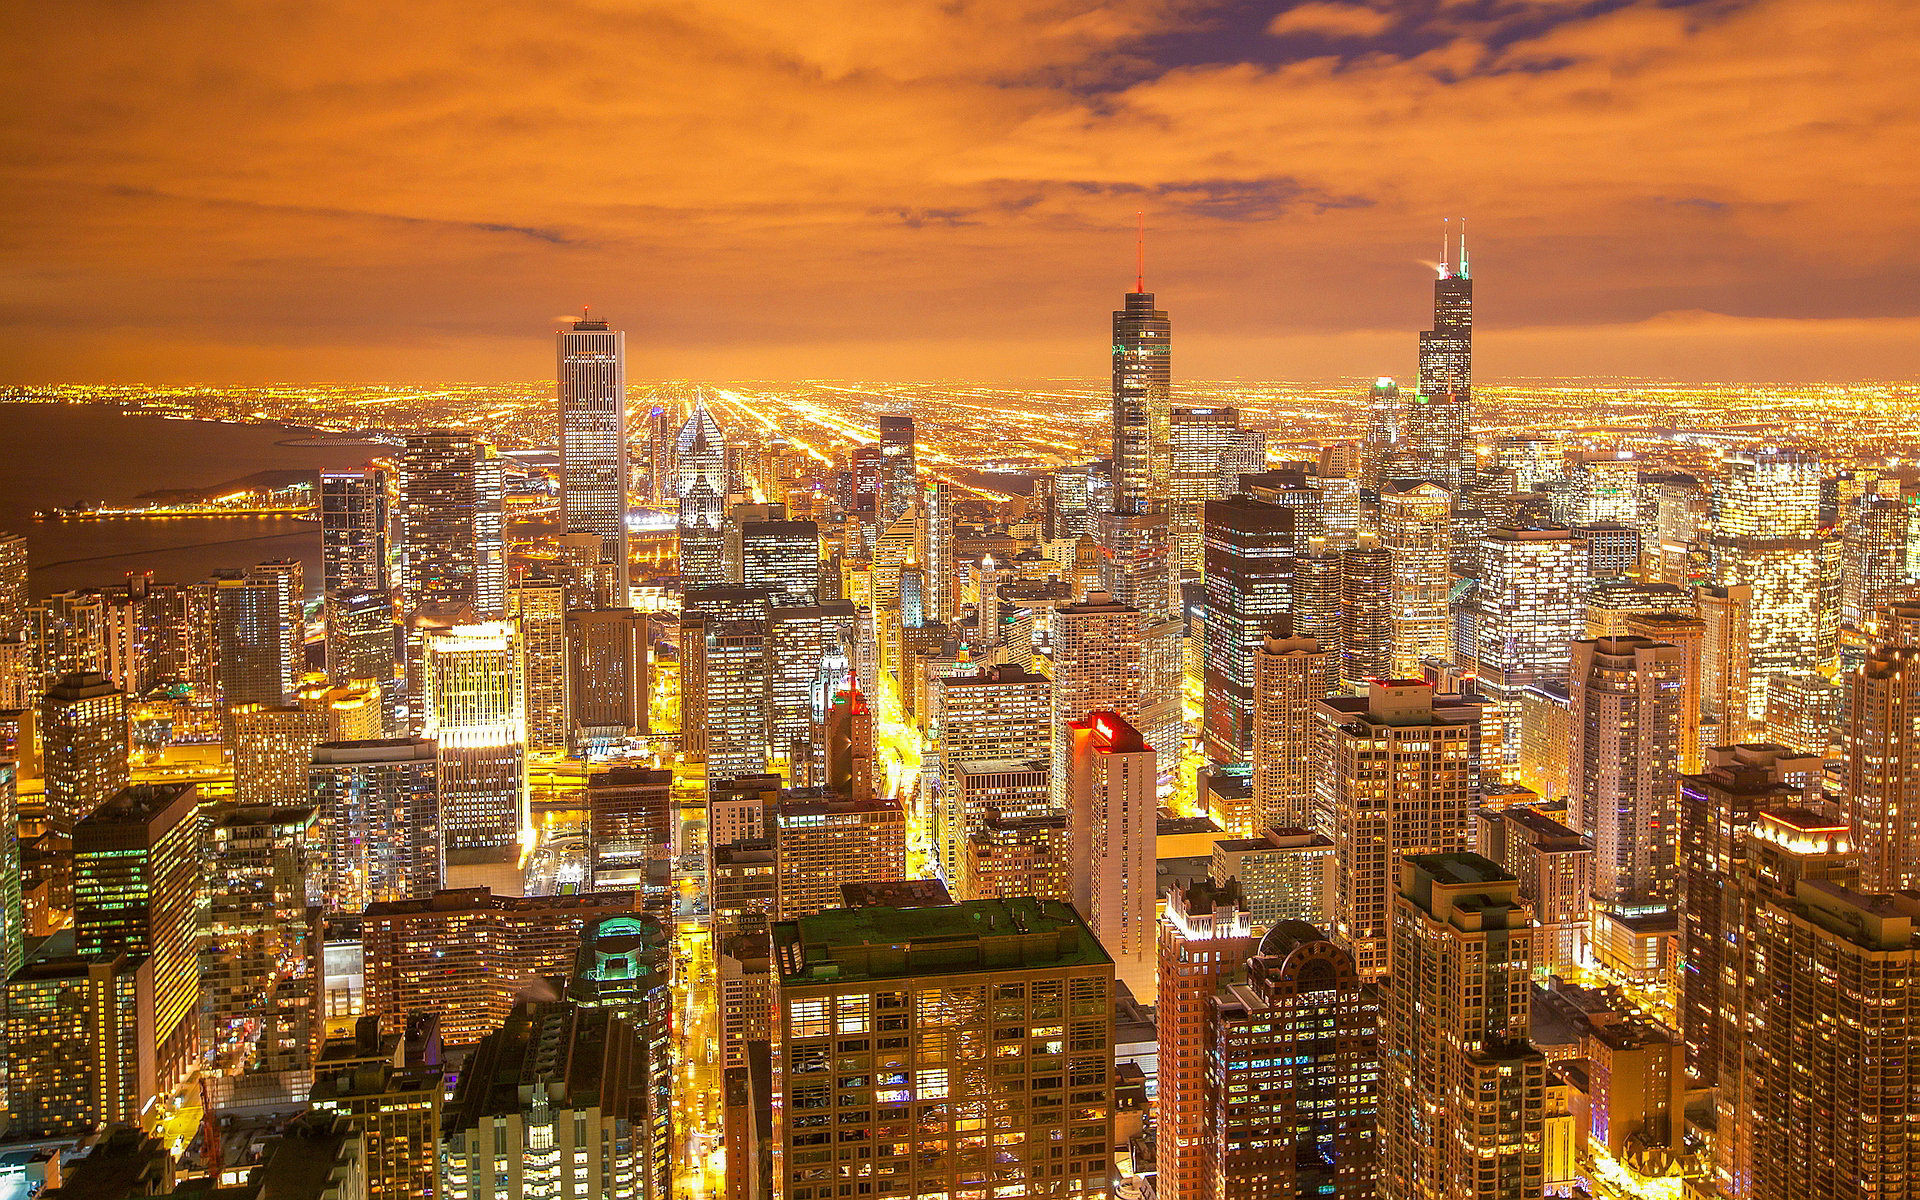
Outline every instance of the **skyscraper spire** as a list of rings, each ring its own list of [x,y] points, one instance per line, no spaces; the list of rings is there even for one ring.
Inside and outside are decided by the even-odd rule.
[[[1140,209],[1137,213],[1138,228],[1137,235],[1137,272],[1135,294],[1144,294],[1144,211]]]
[[[1443,241],[1442,252],[1437,268],[1439,278],[1446,279],[1451,277],[1451,262],[1452,254],[1450,232],[1450,218],[1443,218]]]
[[[1470,277],[1466,235],[1466,219],[1463,215],[1462,222],[1462,229],[1459,241],[1458,276],[1464,279]]]

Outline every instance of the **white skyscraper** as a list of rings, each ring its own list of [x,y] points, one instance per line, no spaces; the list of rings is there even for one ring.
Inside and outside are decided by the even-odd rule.
[[[557,334],[558,383],[561,432],[562,520],[566,533],[594,533],[601,538],[601,562],[625,565],[627,561],[626,488],[628,473],[626,427],[627,409],[624,372],[624,332],[612,330],[606,321],[582,319]]]

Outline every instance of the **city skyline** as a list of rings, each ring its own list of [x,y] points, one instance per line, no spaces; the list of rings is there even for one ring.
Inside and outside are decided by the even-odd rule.
[[[23,109],[52,154],[0,164],[0,194],[178,169],[173,191],[116,183],[23,257],[49,284],[0,316],[0,374],[14,338],[70,373],[0,385],[0,1200],[1025,1200],[1920,1200],[1920,825],[1920,381],[1811,378],[1880,361],[1830,353],[1833,329],[1905,330],[1902,205],[1835,165],[1909,111],[1849,74],[1920,39],[1920,14],[1866,0],[974,0],[888,7],[568,0],[521,21],[494,8],[257,8],[215,0],[160,25],[142,6],[76,0],[96,39]],[[167,370],[348,362],[399,372],[452,348],[466,382],[164,383]],[[46,326],[104,231],[121,242],[86,321]],[[551,376],[486,381],[552,325]],[[195,107],[242,95],[215,124],[243,172],[208,161]],[[1113,207],[1132,214],[1132,271],[1115,267]],[[1704,380],[1648,378],[1654,341]],[[86,383],[124,360],[160,382]],[[1873,41],[1827,43],[1877,15]],[[1823,258],[1794,250],[1822,217]],[[1402,240],[1438,228],[1432,262]],[[458,15],[424,45],[411,23]],[[1772,363],[1794,382],[1739,382]]]

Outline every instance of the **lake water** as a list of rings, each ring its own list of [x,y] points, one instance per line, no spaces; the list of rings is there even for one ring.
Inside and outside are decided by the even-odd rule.
[[[283,518],[34,521],[34,510],[104,501],[125,502],[144,492],[170,488],[206,488],[270,469],[353,469],[377,452],[365,446],[285,446],[277,443],[315,435],[313,431],[278,425],[242,425],[126,415],[105,406],[0,403],[0,530],[27,535],[31,588],[36,597],[67,589],[120,584],[128,572],[153,571],[156,580],[186,583],[206,578],[215,570],[293,556],[304,560],[309,594],[318,595],[321,579],[319,524]]]

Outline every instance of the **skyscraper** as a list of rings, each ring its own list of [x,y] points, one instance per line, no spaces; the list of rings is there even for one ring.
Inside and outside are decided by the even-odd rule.
[[[28,560],[25,535],[0,532],[0,641],[23,637],[30,600],[28,585]]]
[[[396,632],[391,599],[383,592],[348,589],[327,593],[324,603],[326,665],[329,678],[343,684],[354,679],[374,679],[386,684],[393,679],[396,656]]]
[[[319,1034],[321,949],[307,917],[309,844],[313,833],[315,810],[306,804],[282,807],[224,806],[215,813],[204,890],[208,905],[208,945],[201,964],[199,987],[206,1024],[204,1056],[221,1067],[255,1061],[264,1028],[281,1024],[308,1051]]]
[[[632,892],[599,892],[537,897],[498,896],[481,886],[371,904],[364,912],[365,1014],[377,1018],[383,1033],[398,1033],[413,1013],[437,1013],[441,1038],[447,1046],[470,1046],[504,1023],[527,982],[573,974],[585,930],[599,919],[632,911]]]
[[[1402,411],[1401,427],[1409,456],[1423,468],[1422,472],[1454,491],[1458,489],[1472,453],[1469,439],[1472,427],[1472,285],[1463,228],[1456,263],[1442,261],[1434,287],[1434,328],[1420,333],[1418,390]]]
[[[680,569],[688,587],[725,585],[723,526],[729,488],[728,446],[721,430],[703,403],[698,403],[677,436],[675,457]]]
[[[914,419],[909,415],[880,415],[878,419],[880,488],[876,519],[883,528],[896,519],[918,500]]]
[[[1759,728],[1759,722],[1749,717],[1752,686],[1752,645],[1749,634],[1754,589],[1745,583],[1722,586],[1702,585],[1694,590],[1697,611],[1703,623],[1700,694],[1703,736],[1711,730],[1713,744],[1728,745],[1747,742],[1750,730]]]
[[[512,622],[500,621],[456,626],[427,636],[425,650],[424,736],[436,742],[439,808],[446,867],[451,878],[455,867],[513,862],[526,816],[526,736],[521,683],[522,659],[517,629]]]
[[[129,775],[129,728],[126,695],[97,673],[62,676],[42,697],[39,714],[44,776],[45,806],[49,827],[70,835],[77,823],[127,786]]]
[[[1207,501],[1226,498],[1234,490],[1222,470],[1223,456],[1231,455],[1241,434],[1238,410],[1231,407],[1175,407],[1170,410],[1168,512],[1174,564],[1179,571],[1198,571],[1202,564],[1201,510]]]
[[[1154,976],[1157,803],[1157,768],[1152,749],[1143,742],[1138,732],[1117,713],[1097,710],[1067,724],[1072,749],[1068,766],[1067,813],[1074,903],[1114,960],[1116,973],[1140,994],[1150,991]]]
[[[1564,681],[1570,668],[1569,645],[1584,634],[1588,545],[1561,527],[1490,529],[1483,540],[1483,572],[1473,600],[1470,635],[1479,692],[1491,701],[1498,714],[1499,737],[1489,730],[1487,770],[1504,778],[1518,764],[1519,697],[1534,683]]]
[[[1453,494],[1431,481],[1382,480],[1379,520],[1381,539],[1393,562],[1392,606],[1394,635],[1393,672],[1406,678],[1417,674],[1424,659],[1451,659],[1449,616],[1451,530],[1449,516]]]
[[[1370,386],[1366,403],[1367,419],[1361,481],[1367,490],[1378,493],[1382,479],[1388,477],[1390,458],[1401,436],[1401,392],[1396,382],[1388,377],[1380,377]]]
[[[1340,550],[1341,606],[1341,684],[1350,691],[1360,688],[1367,680],[1389,678],[1392,673],[1392,557],[1373,534],[1361,534],[1355,545]]]
[[[1127,721],[1138,714],[1140,705],[1140,612],[1102,592],[1094,592],[1084,604],[1064,605],[1055,612],[1053,620],[1051,726],[1052,734],[1051,777],[1056,810],[1068,811],[1073,738],[1067,726],[1094,711],[1113,711]]]
[[[1753,934],[1762,966],[1755,1013],[1761,1054],[1750,1097],[1752,1157],[1752,1200],[1810,1200],[1815,1197],[1913,1196],[1914,1134],[1908,1127],[1914,1106],[1909,1070],[1920,1039],[1908,1015],[1910,998],[1920,983],[1920,901],[1910,893],[1865,894],[1829,881],[1801,879],[1792,892],[1767,901]]]
[[[1832,1107],[1823,1112],[1807,1108],[1813,1086],[1830,1086],[1829,1064],[1841,1064],[1858,1090],[1848,1102],[1873,1103],[1872,1088],[1885,1078],[1874,1052],[1853,1039],[1879,1023],[1858,1010],[1835,1009],[1831,986],[1819,987],[1817,978],[1845,979],[1843,1004],[1882,1007],[1881,983],[1906,987],[1901,969],[1888,976],[1885,963],[1850,963],[1832,956],[1839,947],[1816,946],[1811,929],[1796,940],[1792,909],[1808,887],[1858,887],[1858,867],[1843,823],[1800,808],[1761,808],[1742,837],[1746,845],[1733,876],[1722,881],[1724,921],[1718,1023],[1712,1039],[1719,1049],[1715,1094],[1714,1185],[1727,1200],[1796,1200],[1805,1195],[1846,1195],[1848,1191],[1799,1191],[1761,1184],[1796,1167],[1762,1158],[1798,1154],[1804,1163],[1816,1159],[1808,1143],[1790,1144],[1786,1127],[1792,1120],[1827,1153],[1837,1121],[1848,1119]],[[1812,1057],[1796,1054],[1787,1039],[1800,1038],[1818,1050]],[[1888,905],[1880,929],[1900,926],[1898,907]],[[1865,1129],[1849,1129],[1855,1146],[1870,1145]],[[1819,1033],[1806,1028],[1811,1022],[1826,1026]]]
[[[1665,978],[1669,966],[1666,949],[1677,927],[1677,817],[1675,807],[1685,663],[1680,648],[1637,637],[1574,641],[1569,685],[1573,740],[1570,752],[1569,801],[1582,833],[1594,842],[1592,936],[1595,958],[1618,973],[1651,983]]]
[[[481,620],[496,619],[504,613],[506,583],[504,533],[504,477],[502,463],[490,444],[471,434],[448,428],[409,435],[401,466],[403,605],[409,614],[428,604],[466,605]]]
[[[1290,509],[1239,495],[1204,504],[1205,578],[1203,701],[1206,751],[1217,762],[1244,762],[1253,745],[1254,655],[1275,619],[1290,610],[1295,513]]]
[[[618,767],[588,776],[586,791],[588,880],[595,888],[638,890],[644,886],[651,861],[671,856],[674,844],[674,810],[671,798],[672,772],[641,767]]]
[[[1328,764],[1337,865],[1335,939],[1351,951],[1363,978],[1376,979],[1388,972],[1393,892],[1402,856],[1463,851],[1468,843],[1475,766],[1481,751],[1478,717],[1455,707],[1436,707],[1432,685],[1416,680],[1374,680],[1365,685],[1361,696],[1329,698],[1320,705],[1330,744]]]
[[[524,655],[524,706],[529,750],[552,752],[566,749],[571,728],[565,586],[560,580],[541,575],[526,574],[513,582],[507,594],[507,615],[518,623]]]
[[[627,502],[628,469],[627,418],[624,366],[624,332],[612,330],[606,321],[582,319],[557,334],[561,475],[561,517],[566,533],[593,533],[601,539],[600,562],[617,566],[614,602],[621,605],[626,599],[623,583],[628,559]]]
[[[932,837],[939,871],[953,889],[959,885],[965,844],[985,815],[964,810],[955,777],[959,768],[972,762],[1041,762],[1043,774],[1050,768],[1053,730],[1051,684],[1047,678],[1005,663],[970,674],[935,679],[929,690],[929,730],[935,737],[932,760],[922,770],[933,816]]]
[[[644,734],[648,728],[649,640],[647,615],[634,609],[573,610],[566,615],[569,701],[569,743],[577,755],[606,754],[611,744]]]
[[[1112,440],[1113,484],[1111,511],[1123,514],[1147,512],[1167,496],[1167,453],[1171,403],[1170,323],[1166,312],[1154,307],[1155,296],[1145,291],[1143,266],[1134,290],[1125,296],[1125,307],[1112,313]]]
[[[1342,555],[1326,538],[1310,538],[1294,555],[1290,602],[1294,635],[1314,638],[1331,657],[1330,690],[1342,686]]]
[[[370,467],[361,471],[324,471],[320,473],[320,502],[322,526],[322,552],[325,595],[352,588],[382,593],[388,589],[388,478],[386,470]]]
[[[1400,860],[1392,904],[1393,971],[1383,985],[1381,1035],[1380,1193],[1385,1200],[1527,1200],[1543,1195],[1545,1058],[1529,1044],[1533,925],[1530,909],[1518,896],[1518,881],[1493,863],[1472,853],[1420,854]]]
[[[8,1053],[10,1137],[18,1138],[81,1137],[108,1125],[136,1123],[148,1099],[158,1093],[152,1059],[152,959],[115,956],[59,956],[32,959],[5,981],[4,1029]]]
[[[1681,922],[1679,953],[1683,964],[1677,1007],[1691,1074],[1707,1086],[1716,1084],[1723,1052],[1721,1041],[1732,978],[1730,957],[1739,955],[1732,941],[1740,918],[1730,906],[1729,891],[1747,870],[1748,828],[1763,810],[1787,810],[1803,804],[1808,779],[1817,780],[1824,774],[1821,759],[1791,754],[1784,747],[1734,745],[1709,749],[1705,771],[1679,778]]]
[[[1843,538],[1841,565],[1840,620],[1855,629],[1865,626],[1872,611],[1887,601],[1894,588],[1906,579],[1911,509],[1898,498],[1863,498],[1848,517]]]
[[[430,740],[406,738],[323,743],[314,750],[308,773],[310,794],[316,810],[315,859],[312,871],[322,903],[331,910],[356,913],[373,903],[429,895],[443,886],[436,747]]]
[[[1241,970],[1210,998],[1207,1070],[1209,1187],[1204,1194],[1217,1200],[1250,1200],[1289,1195],[1361,1200],[1375,1196],[1380,1061],[1378,1000],[1359,981],[1351,956],[1310,923],[1288,919],[1267,932]]]
[[[1727,477],[1715,491],[1710,563],[1718,586],[1745,585],[1753,590],[1747,621],[1753,671],[1749,679],[1748,719],[1757,723],[1765,718],[1765,681],[1769,674],[1817,668],[1833,656],[1837,613],[1826,606],[1833,591],[1824,585],[1823,572],[1830,561],[1820,518],[1820,462],[1816,457],[1774,450],[1760,453],[1736,452],[1726,458]]]
[[[1320,702],[1330,694],[1334,668],[1330,657],[1312,637],[1267,636],[1254,655],[1254,707],[1251,731],[1251,764],[1257,828],[1230,831],[1241,837],[1257,837],[1269,829],[1312,829],[1322,761],[1318,739]]]
[[[194,784],[128,786],[77,824],[73,832],[73,887],[76,954],[86,957],[121,955],[152,958],[153,1034],[162,1087],[178,1082],[196,1062],[199,1045],[200,961],[204,936],[198,906],[202,874],[202,856],[198,823],[199,796]]]
[[[862,801],[825,795],[785,798],[770,817],[776,849],[778,918],[787,921],[843,905],[842,884],[899,881],[906,877],[906,819],[898,799],[875,798]]]
[[[618,1196],[638,1200],[668,1200],[673,1165],[666,1151],[670,1138],[652,1136],[656,1122],[664,1132],[669,1120],[647,1083],[651,1064],[642,1025],[614,1011],[566,1002],[521,1002],[504,1023],[476,1046],[446,1113],[443,1194],[469,1200],[523,1200],[551,1196]]]
[[[221,697],[227,705],[252,704],[283,705],[293,703],[297,679],[304,673],[304,622],[296,620],[304,601],[298,561],[291,563],[265,563],[249,569],[217,572],[213,582],[214,626]]]
[[[1171,1200],[1201,1200],[1223,1194],[1210,1185],[1219,1131],[1210,1092],[1210,1070],[1216,1046],[1212,1004],[1216,989],[1240,968],[1256,944],[1246,906],[1232,880],[1219,885],[1204,879],[1169,889],[1158,933],[1156,1157],[1157,1163],[1156,1194]]]
[[[810,606],[818,601],[821,566],[819,530],[814,521],[781,519],[743,520],[729,534],[739,540],[740,585],[747,587],[776,591],[775,603]]]
[[[1915,727],[1920,712],[1920,649],[1903,646],[1875,648],[1862,666],[1848,677],[1850,695],[1843,796],[1861,865],[1861,888],[1875,893],[1920,888],[1920,823],[1915,820],[1915,804],[1920,802],[1920,730]]]

